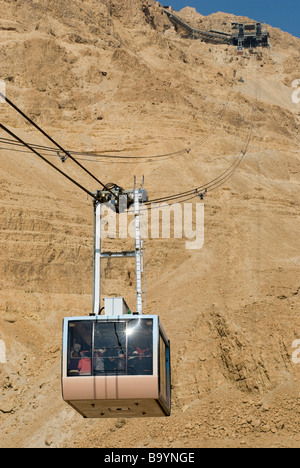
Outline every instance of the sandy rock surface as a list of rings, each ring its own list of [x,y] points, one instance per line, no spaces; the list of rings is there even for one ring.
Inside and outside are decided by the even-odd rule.
[[[84,157],[82,163],[104,183],[115,182],[126,188],[133,188],[133,176],[144,177],[150,199],[186,191],[209,182],[227,170],[251,138],[245,157],[234,175],[205,197],[205,243],[200,250],[186,250],[186,239],[146,239],[147,313],[159,313],[172,345],[172,414],[170,418],[139,420],[84,420],[62,401],[60,380],[62,319],[66,316],[90,314],[92,306],[93,207],[88,197],[33,154],[9,151],[10,146],[0,143],[0,338],[6,345],[6,363],[0,363],[0,447],[299,447],[299,393],[300,365],[292,361],[294,340],[300,339],[299,220],[299,141],[300,107],[292,102],[292,81],[299,78],[299,39],[269,26],[271,48],[238,56],[235,47],[209,44],[181,37],[157,3],[151,0],[22,1],[0,0],[1,59],[0,76],[6,83],[8,97],[68,150],[100,154],[149,157],[145,159],[116,159]],[[103,265],[102,295],[122,295],[133,308],[135,300],[134,262],[128,260]],[[9,106],[1,103],[0,121],[27,141],[41,145],[52,145]],[[227,31],[235,17],[221,12],[205,17],[188,7],[178,14],[198,28]],[[50,160],[92,191],[98,189],[95,182],[70,160],[63,165],[53,153]],[[130,240],[106,240],[107,249],[130,248]],[[182,154],[157,158],[153,157],[190,148]]]

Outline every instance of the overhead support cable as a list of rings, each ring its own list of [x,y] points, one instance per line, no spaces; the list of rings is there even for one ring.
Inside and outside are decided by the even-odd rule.
[[[4,95],[0,92],[0,97],[2,98],[14,109],[24,118],[40,132],[49,140],[68,156],[72,160],[83,170],[99,184],[101,185],[103,189],[110,191],[104,184],[87,169],[79,162],[67,151],[58,143],[51,137],[42,129],[29,117],[20,109],[9,99]],[[31,150],[32,149],[28,144],[27,148],[28,146]]]
[[[214,190],[222,185],[231,178],[238,168],[247,152],[250,142],[253,130],[254,122],[254,114],[257,108],[253,105],[251,122],[247,139],[241,152],[235,159],[228,169],[211,181],[206,184],[196,188],[180,193],[158,198],[152,200],[148,200],[144,205],[148,205],[152,203],[169,202],[173,202],[177,200],[181,200],[180,204],[183,202],[199,196],[203,199],[203,196],[207,194],[208,191]],[[19,143],[16,143],[11,140],[3,138],[0,138],[4,144],[12,144],[24,146],[37,155],[65,177],[83,190],[97,201],[99,200],[95,194],[86,189],[80,184],[66,174],[51,163],[34,148],[41,148],[48,151],[53,149],[43,146],[35,145],[31,145],[23,141],[3,125],[0,123],[0,127],[4,130]],[[68,157],[72,159],[81,167],[90,174],[82,165],[51,138],[16,106],[1,93],[0,95],[27,120],[31,123],[58,147]],[[99,181],[97,182],[114,196],[116,195],[111,190],[116,187],[120,189],[116,184],[106,184],[105,186]],[[223,117],[225,109],[228,106],[229,98],[227,103],[220,115],[219,120]],[[217,123],[215,122],[209,133],[212,132]],[[198,193],[203,189],[205,193]],[[58,156],[60,154],[56,151]]]
[[[97,201],[97,197],[91,192],[84,187],[72,178],[49,161],[37,151],[19,137],[6,127],[2,124],[0,122],[0,128],[3,130],[17,141],[27,148],[35,154],[54,169],[83,191],[92,198]]]
[[[153,155],[145,156],[118,155],[105,154],[105,153],[100,154],[88,152],[84,152],[68,150],[61,149],[64,153],[69,155],[108,159],[126,159],[138,160],[155,159],[159,159],[182,155],[185,154],[189,154],[192,150],[201,145],[206,141],[216,128],[221,121],[228,106],[232,89],[231,89],[229,93],[226,101],[223,108],[218,115],[216,119],[213,123],[211,127],[205,135],[187,147],[179,150],[168,153],[157,154]],[[57,149],[45,146],[37,145],[30,144],[32,147],[45,150],[46,151],[53,152],[57,153]],[[91,162],[91,160],[87,160],[87,161]],[[232,81],[231,88],[233,84]],[[78,158],[75,159],[78,161]]]
[[[31,123],[62,151],[85,170],[90,175],[95,178],[92,174],[78,162],[80,160],[88,162],[94,162],[91,159],[75,158],[71,155],[77,156],[90,157],[103,159],[146,160],[165,158],[187,154],[188,154],[195,148],[199,146],[206,141],[216,128],[223,118],[230,101],[230,97],[232,93],[234,83],[234,79],[236,76],[236,69],[234,72],[227,98],[223,107],[217,116],[208,132],[189,146],[173,152],[153,155],[145,156],[118,155],[104,154],[105,153],[100,154],[84,152],[69,150],[67,151],[58,144],[39,127],[14,104],[0,92],[0,95],[16,110],[26,119]],[[29,143],[31,147],[49,152],[57,153],[57,148],[49,147],[40,145],[36,145]],[[106,190],[107,187],[100,183]],[[6,140],[8,145],[10,140]],[[99,183],[98,179],[96,179]]]
[[[248,135],[243,148],[240,153],[235,159],[228,169],[217,177],[209,182],[199,187],[183,192],[169,196],[158,198],[152,200],[148,200],[145,204],[146,205],[153,203],[163,203],[174,202],[181,199],[189,196],[193,198],[201,194],[198,192],[205,190],[205,194],[218,188],[223,185],[226,181],[230,179],[236,171],[247,153],[248,148],[250,143],[253,131],[254,123],[254,116],[256,109],[255,105],[252,108],[251,120]],[[184,200],[180,202],[187,201],[188,200]]]

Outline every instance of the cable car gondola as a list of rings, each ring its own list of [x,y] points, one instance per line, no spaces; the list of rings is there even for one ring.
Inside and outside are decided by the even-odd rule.
[[[85,418],[152,417],[171,416],[171,381],[170,358],[170,343],[157,315],[147,315],[142,313],[143,295],[141,291],[141,279],[143,250],[140,238],[139,203],[146,196],[143,190],[134,190],[133,196],[135,207],[135,252],[101,253],[101,203],[95,203],[94,310],[92,315],[83,317],[67,317],[63,321],[62,386],[63,400],[72,407]],[[104,257],[109,258],[120,258],[124,256],[134,256],[136,261],[137,312],[132,314],[124,299],[119,297],[105,298],[104,314],[101,316],[100,301],[100,259]]]
[[[129,314],[118,316],[70,317],[64,319],[63,332],[63,339],[64,343],[62,369],[63,399],[83,416],[87,418],[146,417],[170,416],[170,345],[157,315],[144,315],[140,316]]]

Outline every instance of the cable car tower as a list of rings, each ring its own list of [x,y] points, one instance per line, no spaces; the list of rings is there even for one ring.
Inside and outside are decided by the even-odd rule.
[[[158,315],[143,315],[144,296],[142,276],[145,272],[144,263],[144,247],[141,235],[141,205],[148,200],[147,193],[142,187],[136,189],[136,180],[133,189],[126,191],[115,185],[112,189],[94,192],[94,264],[93,287],[93,313],[88,317],[69,317],[63,320],[62,387],[63,399],[85,418],[152,417],[170,416],[171,410],[170,343],[162,327]],[[110,297],[104,299],[104,308],[101,308],[101,258],[125,258],[127,257],[135,258],[136,280],[136,312],[132,313],[123,297]],[[115,252],[101,252],[101,208],[104,203],[112,206],[117,214],[123,212],[134,205],[135,249],[131,251]]]

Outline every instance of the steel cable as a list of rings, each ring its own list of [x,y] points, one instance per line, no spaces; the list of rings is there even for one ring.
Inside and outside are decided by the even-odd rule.
[[[99,184],[103,187],[101,188],[108,190],[104,184],[87,169],[79,162],[68,152],[42,129],[29,117],[20,109],[9,99],[4,95],[0,92],[0,97],[3,99],[15,110],[26,120],[32,125],[48,139],[62,151],[72,160],[83,170]],[[31,151],[32,149],[31,145],[26,144],[25,146],[27,146]]]
[[[82,190],[88,195],[92,197],[93,199],[97,200],[97,197],[91,192],[84,187],[68,175],[62,171],[49,161],[42,155],[37,151],[20,138],[10,130],[2,124],[0,122],[0,128],[14,138],[20,143],[26,147],[54,169],[74,184]]]

